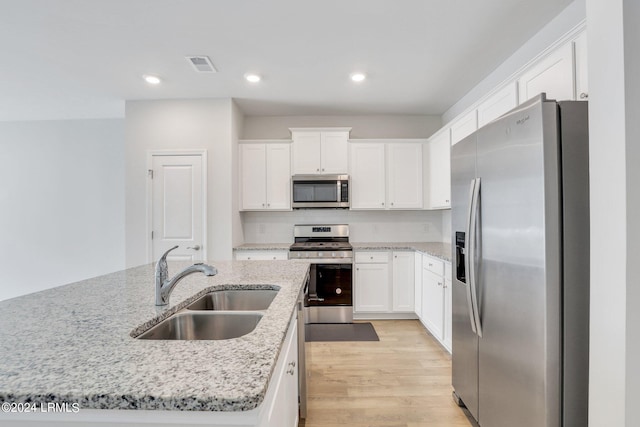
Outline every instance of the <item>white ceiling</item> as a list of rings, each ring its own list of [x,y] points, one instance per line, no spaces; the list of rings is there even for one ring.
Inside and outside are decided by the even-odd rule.
[[[0,120],[124,117],[124,100],[172,98],[234,97],[247,115],[429,114],[440,115],[573,0],[0,0]],[[197,74],[186,60],[185,55],[208,55],[220,72],[216,74]],[[165,82],[153,88],[140,79],[145,73],[159,74]],[[363,84],[353,84],[347,76],[358,69],[369,74]],[[261,74],[264,80],[255,86],[242,79],[247,71]]]

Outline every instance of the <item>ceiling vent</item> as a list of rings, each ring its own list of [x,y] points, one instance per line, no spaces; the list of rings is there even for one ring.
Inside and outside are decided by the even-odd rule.
[[[186,57],[189,62],[197,72],[208,73],[216,73],[217,70],[212,63],[208,56],[190,56]]]

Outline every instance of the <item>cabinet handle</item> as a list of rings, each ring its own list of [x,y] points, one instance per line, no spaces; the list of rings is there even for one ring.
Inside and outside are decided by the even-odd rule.
[[[288,365],[292,367],[295,367],[296,364],[295,361],[293,361],[288,364]]]
[[[385,204],[386,203],[382,202],[381,205],[384,206]]]
[[[395,205],[393,204],[395,203],[391,202],[391,206]]]
[[[270,207],[270,203],[269,204],[268,202],[267,207]]]
[[[293,368],[288,370],[287,369],[286,373],[291,375],[293,376],[295,371],[294,370]]]
[[[323,173],[325,170],[323,167],[322,169]]]
[[[265,205],[266,204],[262,203],[262,207],[265,207]]]
[[[444,285],[440,282],[438,282],[438,286],[442,286]]]
[[[370,259],[373,260],[373,256],[371,256]]]
[[[247,257],[247,260],[251,260],[251,257]]]
[[[446,203],[450,203],[450,200],[448,199],[447,198]]]
[[[318,172],[321,170],[319,168],[315,170]]]
[[[580,99],[586,99],[588,98],[588,94],[583,92],[584,93],[580,93]]]
[[[276,260],[276,257],[274,255],[273,260]]]

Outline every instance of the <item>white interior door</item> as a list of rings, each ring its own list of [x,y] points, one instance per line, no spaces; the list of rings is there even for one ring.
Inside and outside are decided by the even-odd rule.
[[[151,196],[151,217],[152,231],[151,235],[152,261],[156,261],[165,251],[176,245],[180,246],[170,253],[167,259],[172,260],[201,261],[206,258],[206,240],[204,222],[205,192],[204,179],[206,168],[203,154],[175,155],[163,155],[151,154],[152,175]]]

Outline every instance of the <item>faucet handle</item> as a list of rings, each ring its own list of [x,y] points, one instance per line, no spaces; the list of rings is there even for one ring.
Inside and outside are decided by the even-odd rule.
[[[167,251],[161,256],[156,265],[155,272],[156,278],[156,282],[159,282],[161,284],[167,279],[168,273],[168,266],[166,260],[167,255],[172,251],[180,247],[177,245],[167,250]]]
[[[160,260],[166,260],[168,253],[178,248],[179,246],[177,245],[169,249],[165,252],[164,253],[160,258]]]

